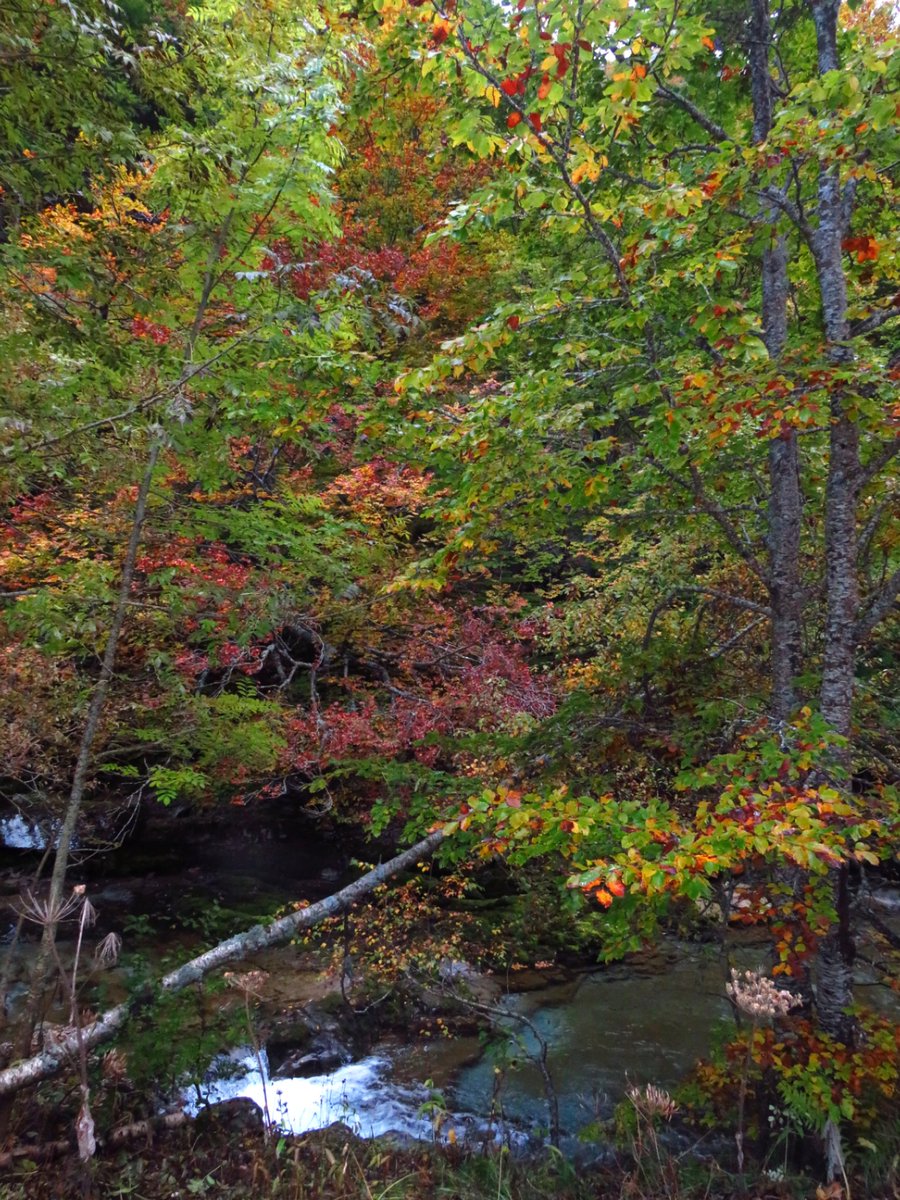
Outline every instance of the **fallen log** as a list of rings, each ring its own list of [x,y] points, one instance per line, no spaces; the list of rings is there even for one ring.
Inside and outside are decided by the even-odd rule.
[[[134,1139],[142,1137],[149,1138],[158,1132],[180,1127],[188,1122],[189,1118],[186,1113],[179,1111],[116,1127],[106,1136],[97,1137],[97,1145],[99,1149],[119,1147]],[[20,1145],[0,1154],[0,1168],[12,1166],[21,1161],[45,1162],[77,1152],[77,1146],[73,1139],[61,1139],[34,1145]]]
[[[390,878],[433,854],[445,835],[440,831],[435,831],[407,850],[375,868],[333,895],[266,925],[257,925],[222,942],[164,976],[157,985],[160,991],[176,992],[199,980],[216,968],[284,941],[297,931],[314,926],[325,919],[339,914]],[[86,1051],[110,1040],[126,1022],[154,993],[153,987],[147,987],[82,1028],[80,1043],[77,1030],[41,1053],[13,1064],[0,1072],[0,1096],[10,1095],[58,1074],[69,1064],[82,1043]]]

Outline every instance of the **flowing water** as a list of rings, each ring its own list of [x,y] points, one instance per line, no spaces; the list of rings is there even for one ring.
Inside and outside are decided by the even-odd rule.
[[[260,1064],[249,1048],[241,1050],[216,1064],[225,1077],[211,1079],[204,1091],[207,1102],[244,1097],[268,1106],[272,1119],[296,1134],[341,1121],[363,1136],[399,1134],[417,1138],[496,1139],[519,1145],[545,1137],[549,1126],[547,1082],[535,1062],[542,1043],[547,1046],[547,1067],[558,1102],[564,1150],[575,1151],[578,1132],[599,1118],[608,1118],[630,1084],[654,1083],[672,1087],[710,1047],[717,1029],[729,1020],[720,964],[698,949],[674,945],[641,967],[610,969],[502,998],[497,1005],[506,1011],[496,1022],[499,1034],[488,1049],[477,1037],[403,1041],[388,1038],[365,1058],[313,1076],[273,1078],[263,1051]]]
[[[535,1063],[545,1046],[547,1074],[558,1103],[564,1150],[577,1153],[577,1133],[598,1119],[608,1118],[631,1084],[654,1083],[671,1089],[712,1048],[718,1032],[733,1029],[724,992],[723,967],[712,947],[673,943],[638,961],[554,981],[532,974],[527,991],[497,987],[494,1044],[487,1046],[476,1037],[390,1036],[353,1062],[350,1054],[294,1071],[283,1062],[271,1073],[266,1050],[237,1049],[219,1060],[202,1089],[184,1093],[188,1108],[244,1096],[267,1108],[281,1127],[299,1133],[341,1121],[365,1137],[387,1133],[414,1138],[495,1139],[519,1146],[545,1137],[549,1126],[548,1082]],[[201,937],[207,942],[253,923],[257,916],[301,895],[313,900],[334,890],[347,878],[351,854],[320,831],[289,821],[252,825],[239,813],[238,819],[197,836],[174,837],[170,826],[156,841],[142,834],[131,846],[86,863],[89,894],[100,912],[101,927],[126,931],[126,945],[137,937],[143,920],[144,951],[188,957]],[[0,855],[8,896],[22,885],[54,830],[51,822],[30,823],[15,812],[0,817],[0,840],[6,841],[6,856]],[[296,952],[287,946],[254,963],[269,972],[268,993],[288,1010],[322,998],[316,972],[298,970]],[[27,989],[25,965],[7,1000],[14,1003]],[[759,962],[755,949],[742,951],[743,966]],[[213,914],[226,928],[203,927]],[[892,909],[884,919],[898,920]]]

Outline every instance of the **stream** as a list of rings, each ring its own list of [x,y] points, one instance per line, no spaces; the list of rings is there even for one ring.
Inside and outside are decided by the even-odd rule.
[[[510,1035],[495,1054],[475,1036],[405,1042],[394,1036],[376,1045],[370,1055],[318,1075],[281,1077],[271,1071],[264,1049],[259,1062],[249,1046],[220,1059],[202,1092],[206,1103],[247,1097],[264,1106],[282,1128],[298,1134],[340,1121],[362,1136],[397,1135],[416,1138],[506,1142],[519,1149],[543,1141],[548,1131],[548,1108],[544,1082],[534,1060],[542,1039],[548,1047],[547,1064],[558,1099],[563,1152],[579,1154],[578,1133],[597,1119],[608,1119],[630,1084],[654,1083],[671,1088],[711,1047],[716,1030],[730,1021],[730,1009],[724,997],[721,966],[696,948],[674,944],[648,962],[648,969],[619,967],[581,974],[565,984],[552,983],[501,998],[509,1015],[501,1022]],[[197,1094],[186,1093],[187,1103],[196,1112]],[[516,1019],[521,1013],[534,1029]]]
[[[549,1124],[546,1083],[535,1063],[542,1042],[547,1047],[547,1068],[559,1106],[563,1151],[584,1158],[578,1131],[610,1116],[630,1085],[652,1083],[671,1089],[733,1024],[716,947],[672,941],[625,964],[581,972],[527,972],[527,977],[488,978],[502,1012],[492,1046],[470,1035],[390,1034],[354,1055],[334,1017],[325,1036],[333,1039],[325,1054],[305,1054],[302,1037],[293,1046],[272,1036],[257,1052],[250,1046],[225,1047],[200,1086],[183,1091],[182,1103],[194,1113],[204,1105],[243,1098],[255,1101],[282,1128],[298,1134],[341,1122],[363,1136],[505,1143],[522,1149],[545,1140]],[[97,937],[114,928],[158,963],[165,953],[180,961],[221,936],[254,923],[261,915],[300,895],[315,901],[355,875],[350,849],[319,828],[288,817],[251,823],[239,812],[176,836],[172,821],[113,852],[86,858],[73,871],[73,882],[83,880],[99,913]],[[284,1012],[312,1012],[324,998],[321,973],[301,964],[294,946],[269,951],[246,965],[267,971],[266,1000]],[[0,898],[6,894],[6,938],[11,934],[17,896],[49,835],[17,813],[0,814]],[[7,1007],[12,1009],[24,994],[28,958],[38,935],[34,930],[21,948]],[[738,950],[740,966],[759,965],[761,950],[751,945]],[[112,1000],[125,996],[126,980],[108,983]]]

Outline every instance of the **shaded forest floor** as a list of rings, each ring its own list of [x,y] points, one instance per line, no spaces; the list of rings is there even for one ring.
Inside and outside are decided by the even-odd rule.
[[[99,1155],[85,1168],[74,1157],[41,1164],[21,1160],[0,1186],[1,1200],[103,1200],[128,1196],[140,1200],[171,1200],[204,1195],[222,1200],[431,1200],[540,1200],[551,1197],[565,1200],[740,1200],[798,1200],[802,1197],[842,1200],[844,1193],[834,1185],[828,1190],[807,1179],[736,1178],[710,1162],[657,1160],[652,1153],[636,1165],[630,1156],[599,1166],[577,1168],[556,1156],[541,1161],[512,1159],[505,1151],[483,1154],[458,1146],[394,1145],[389,1139],[361,1140],[340,1124],[314,1134],[266,1141],[258,1128],[242,1129],[200,1121],[156,1137],[154,1141]]]

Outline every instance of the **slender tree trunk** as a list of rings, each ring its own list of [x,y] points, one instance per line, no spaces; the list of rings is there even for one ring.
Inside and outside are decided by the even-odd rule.
[[[831,390],[829,466],[826,488],[825,556],[826,612],[820,706],[824,719],[838,735],[851,738],[859,598],[857,568],[857,504],[861,474],[859,429],[845,411],[843,387],[837,383]],[[853,358],[848,344],[847,291],[842,244],[849,221],[852,192],[842,190],[839,167],[825,162],[820,169],[818,196],[818,226],[814,235],[813,247],[829,360],[839,367]],[[817,1014],[824,1030],[843,1041],[852,1043],[856,1027],[846,1011],[853,1002],[853,945],[846,867],[829,873],[837,920],[820,943],[815,965]],[[820,75],[840,69],[837,47],[837,16],[840,0],[811,0]],[[834,756],[849,763],[848,751]]]
[[[803,603],[800,578],[800,541],[802,517],[802,498],[800,488],[799,446],[796,430],[792,429],[770,443],[769,452],[770,488],[768,534],[769,543],[771,627],[772,716],[778,724],[789,719],[797,704],[795,680],[802,666],[802,615]]]
[[[802,517],[799,447],[796,429],[786,425],[779,435],[770,440],[768,454],[769,484],[767,539],[769,563],[769,594],[771,614],[771,717],[777,726],[787,722],[798,705],[794,681],[802,669],[802,625],[803,607],[800,564]],[[789,288],[787,239],[778,227],[784,216],[772,201],[764,208],[768,241],[762,253],[762,335],[771,361],[777,361],[785,350],[788,328],[787,308]],[[754,143],[763,143],[770,134],[773,116],[773,95],[769,61],[772,36],[768,0],[750,0],[749,57],[754,120],[752,132]],[[774,871],[776,882],[796,900],[801,898],[806,876],[799,868],[786,863]],[[805,1007],[811,1007],[812,993],[809,972],[804,968],[792,977],[792,988],[803,997]]]
[[[150,489],[162,443],[154,438],[138,493],[120,581],[119,591],[97,681],[94,687],[82,736],[65,814],[59,830],[50,882],[48,908],[51,918],[44,927],[40,951],[32,974],[30,1001],[16,1041],[16,1049],[20,1055],[27,1052],[40,1013],[49,972],[58,923],[56,916],[63,903],[70,852],[89,775],[93,747],[114,672],[119,643],[127,612],[134,576],[136,558],[142,535]]]
[[[796,706],[794,680],[800,670],[802,650],[802,597],[800,575],[800,543],[802,516],[798,441],[795,429],[787,428],[769,443],[769,468],[768,535],[771,630],[772,715],[778,723],[787,720]],[[787,341],[788,255],[785,239],[778,227],[781,214],[773,203],[765,211],[770,238],[762,254],[762,315],[763,339],[771,361],[779,360]],[[767,140],[772,124],[772,90],[769,62],[771,34],[768,0],[751,0],[749,56],[753,107],[752,139],[758,144]]]
[[[844,388],[838,383],[831,389],[829,464],[826,492],[825,549],[826,615],[820,709],[831,727],[844,738],[850,736],[854,687],[856,636],[859,602],[857,567],[857,503],[861,473],[859,427],[845,414]],[[815,235],[815,258],[829,359],[837,366],[845,365],[852,357],[848,345],[847,294],[841,247],[847,221],[838,170],[825,166],[821,172],[819,187],[819,225]]]
[[[14,1056],[20,1058],[29,1052],[34,1032],[41,1018],[50,975],[53,969],[53,956],[58,923],[57,916],[63,903],[70,852],[89,775],[93,749],[110,685],[114,675],[119,642],[124,625],[134,577],[135,564],[146,515],[148,498],[162,443],[158,435],[153,441],[138,493],[120,583],[119,591],[97,681],[94,687],[82,736],[65,814],[59,830],[49,888],[48,911],[50,918],[44,927],[39,953],[31,973],[29,1000],[14,1039]],[[0,1106],[0,1140],[6,1135],[12,1114],[11,1104]]]

